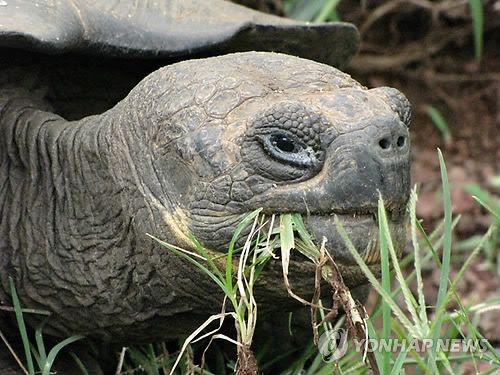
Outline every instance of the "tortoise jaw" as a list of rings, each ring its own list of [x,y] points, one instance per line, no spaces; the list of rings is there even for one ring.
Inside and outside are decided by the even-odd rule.
[[[330,255],[337,263],[349,266],[355,266],[357,265],[347,245],[339,233],[335,220],[335,215],[310,215],[303,218],[306,228],[313,237],[317,245],[320,245],[325,238],[326,240],[326,249]],[[365,251],[373,242],[377,237],[377,227],[375,219],[373,215],[363,214],[337,214],[344,230],[356,249],[364,256]]]
[[[345,266],[359,267],[347,245],[338,230],[335,220],[336,215],[339,219],[343,228],[352,243],[367,265],[380,265],[379,223],[377,214],[368,211],[364,213],[356,213],[329,215],[310,215],[304,217],[304,223],[308,231],[314,238],[317,244],[320,244],[324,236],[326,239],[326,248],[329,253],[336,262]],[[406,241],[406,231],[405,227],[406,217],[403,210],[399,210],[393,209],[388,211],[388,217],[389,231],[398,255],[400,255]]]
[[[381,277],[381,262],[379,235],[379,223],[377,215],[373,212],[358,213],[323,215],[314,215],[304,216],[304,223],[308,231],[314,237],[315,243],[319,246],[324,236],[326,240],[326,249],[337,265],[345,283],[350,289],[368,283],[368,279],[354,258],[351,252],[338,232],[335,222],[335,215],[339,218],[346,233],[363,260],[375,277]],[[406,231],[405,227],[406,217],[403,210],[388,210],[387,214],[390,234],[399,258],[406,241]],[[294,252],[295,256],[292,255],[291,262],[296,263],[296,267],[313,272],[314,266],[305,257]]]

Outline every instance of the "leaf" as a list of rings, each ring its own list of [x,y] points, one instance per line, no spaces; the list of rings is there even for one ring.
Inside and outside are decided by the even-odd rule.
[[[281,251],[281,255],[283,266],[283,272],[286,277],[288,274],[288,270],[290,258],[290,253],[291,249],[295,248],[294,236],[293,232],[292,219],[292,214],[284,214],[280,216],[280,233]]]

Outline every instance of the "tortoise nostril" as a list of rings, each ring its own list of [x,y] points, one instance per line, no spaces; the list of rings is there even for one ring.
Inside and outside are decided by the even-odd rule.
[[[386,150],[391,148],[391,141],[389,139],[385,138],[383,138],[383,139],[379,141],[379,145],[382,149]]]
[[[406,141],[406,138],[402,136],[401,136],[399,137],[398,137],[397,141],[397,145],[400,149],[401,148],[405,145]]]

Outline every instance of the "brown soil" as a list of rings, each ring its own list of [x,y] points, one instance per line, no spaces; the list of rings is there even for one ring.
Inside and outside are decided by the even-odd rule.
[[[257,366],[257,362],[253,352],[248,346],[243,346],[238,352],[237,370],[236,375],[255,375],[258,373]]]

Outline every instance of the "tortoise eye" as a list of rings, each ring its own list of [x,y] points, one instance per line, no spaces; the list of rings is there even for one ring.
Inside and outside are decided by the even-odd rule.
[[[283,152],[292,153],[297,153],[298,149],[298,148],[294,142],[294,141],[287,137],[283,135],[275,135],[271,136],[271,144]]]
[[[258,139],[267,153],[276,160],[296,167],[305,168],[311,167],[317,165],[319,161],[317,153],[313,149],[313,148],[294,135],[283,132],[276,132],[271,134],[257,136]]]

